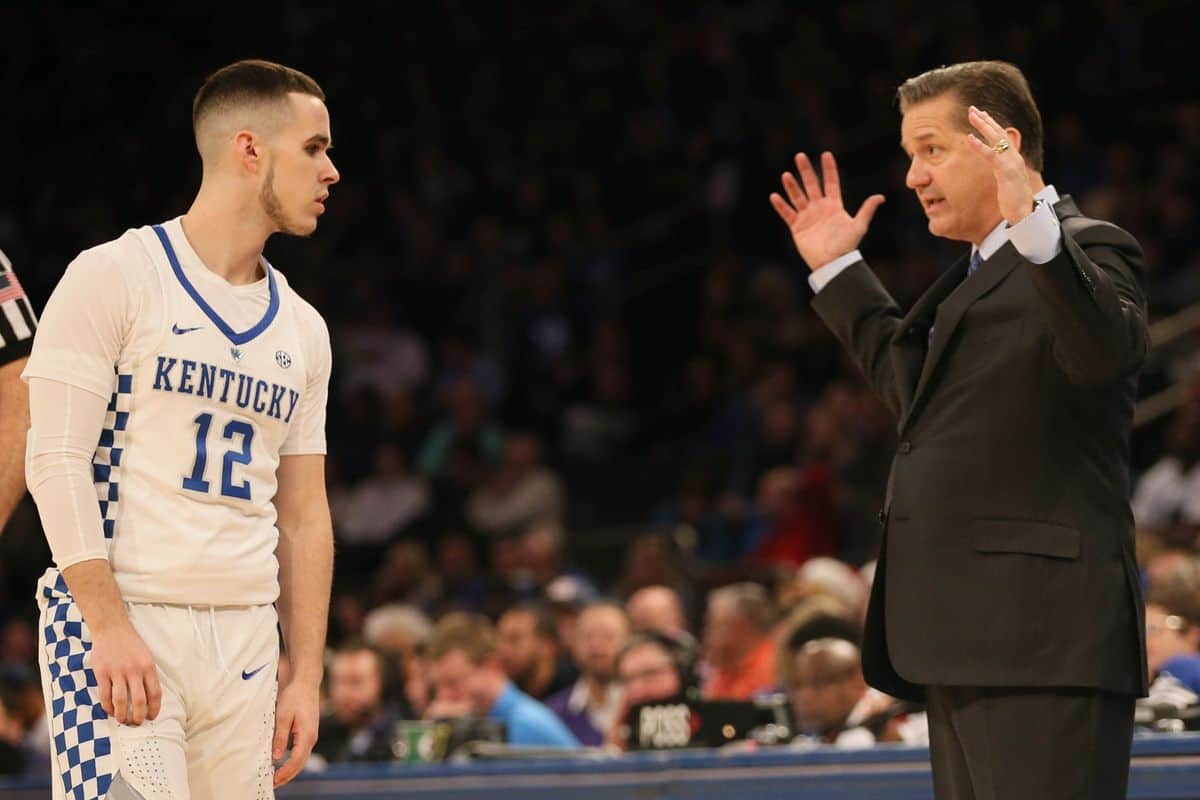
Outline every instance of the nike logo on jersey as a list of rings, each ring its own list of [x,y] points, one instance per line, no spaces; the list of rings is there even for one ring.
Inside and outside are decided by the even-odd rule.
[[[263,669],[265,668],[266,664],[264,664],[251,671],[242,671],[242,680],[248,680],[253,677]]]
[[[172,326],[172,332],[177,335],[180,335],[188,333],[201,329],[202,326],[200,326],[181,328],[177,323]]]

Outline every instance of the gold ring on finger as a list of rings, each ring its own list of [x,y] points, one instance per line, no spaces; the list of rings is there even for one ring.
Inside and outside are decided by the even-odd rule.
[[[999,139],[991,148],[998,154],[1006,152],[1010,147],[1010,143],[1005,139]]]

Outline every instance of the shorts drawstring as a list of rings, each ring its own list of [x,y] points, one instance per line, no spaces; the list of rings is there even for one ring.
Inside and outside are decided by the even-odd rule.
[[[207,607],[208,612],[210,632],[213,644],[221,670],[227,677],[231,674],[222,650],[216,626],[215,613],[215,607]],[[198,642],[202,646],[204,645],[202,632],[196,618],[196,606],[187,606],[189,617]]]
[[[230,672],[220,644],[220,638],[217,633],[215,615],[215,608],[210,606],[209,611],[210,628],[214,645],[220,666],[225,675],[229,676]]]
[[[191,623],[196,636],[197,643],[203,646],[203,636],[197,623],[195,616],[195,609],[191,606],[187,606],[189,619]]]

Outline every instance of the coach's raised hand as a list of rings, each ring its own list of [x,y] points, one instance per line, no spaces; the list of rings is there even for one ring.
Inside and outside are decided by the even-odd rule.
[[[787,199],[775,192],[770,195],[771,204],[790,230],[797,251],[812,271],[858,247],[877,209],[886,199],[879,193],[868,197],[853,218],[845,211],[836,162],[831,152],[822,155],[823,188],[807,155],[801,152],[794,157],[800,181],[790,172],[783,173],[782,182]]]

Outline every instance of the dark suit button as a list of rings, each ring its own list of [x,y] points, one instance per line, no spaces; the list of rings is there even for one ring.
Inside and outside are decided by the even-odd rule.
[[[911,452],[912,448],[912,443],[908,441],[904,441],[899,444],[898,450],[902,454],[907,454]]]

